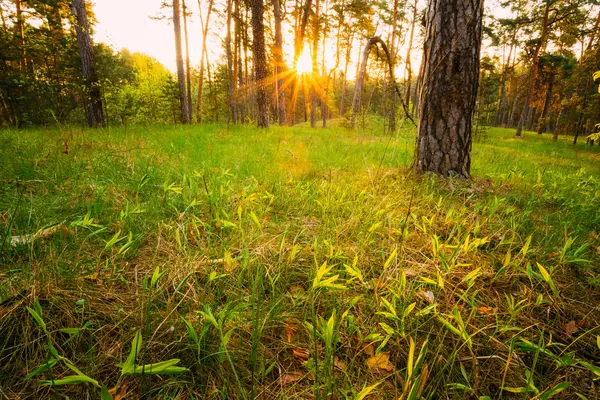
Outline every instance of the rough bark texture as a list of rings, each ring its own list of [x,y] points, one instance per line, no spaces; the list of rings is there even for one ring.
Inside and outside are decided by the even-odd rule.
[[[253,49],[254,73],[255,77],[254,82],[256,89],[257,116],[257,127],[267,128],[269,124],[269,108],[268,99],[265,86],[267,76],[265,43],[263,17],[264,11],[264,7],[263,0],[251,0],[252,13]]]
[[[173,0],[173,19],[175,43],[177,75],[180,105],[181,115],[181,121],[184,123],[189,123],[189,105],[187,101],[186,88],[186,79],[182,53],[181,32],[181,9],[179,0]]]
[[[419,87],[419,118],[418,131],[419,135],[416,158],[416,169],[421,172],[433,172],[442,176],[457,176],[468,178],[470,174],[472,133],[472,123],[478,86],[483,4],[483,0],[431,0],[426,15],[426,26],[421,83]]]
[[[76,19],[75,27],[82,66],[82,70],[86,83],[87,97],[88,105],[86,110],[88,123],[90,127],[100,127],[104,125],[104,119],[102,107],[102,99],[96,70],[93,50],[85,5],[85,0],[72,0],[72,12]]]

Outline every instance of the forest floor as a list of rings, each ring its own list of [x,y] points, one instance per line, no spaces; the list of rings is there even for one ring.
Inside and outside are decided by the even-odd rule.
[[[470,182],[413,176],[409,168],[415,141],[413,129],[403,128],[390,137],[374,124],[355,132],[342,128],[272,127],[267,132],[248,127],[203,126],[133,127],[103,130],[60,129],[0,130],[0,393],[0,398],[129,398],[300,399],[541,398],[598,398],[600,381],[600,148],[526,132],[519,141],[511,130],[490,129],[473,144],[473,178]]]

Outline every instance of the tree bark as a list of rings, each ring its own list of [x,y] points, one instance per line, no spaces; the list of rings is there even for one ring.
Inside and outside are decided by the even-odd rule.
[[[416,158],[416,167],[418,172],[433,172],[442,176],[457,176],[468,179],[470,175],[472,132],[472,124],[478,87],[483,7],[483,0],[431,0],[427,11],[421,83],[419,89],[419,107],[418,142]]]
[[[200,0],[198,0],[198,5],[200,14],[200,18],[202,33],[203,34],[200,64],[198,87],[198,98],[196,112],[196,121],[201,123],[202,119],[203,95],[204,73],[205,68],[206,48],[206,43],[208,32],[209,23],[214,1],[213,0],[209,0],[206,18],[206,20],[203,20],[202,15],[202,8]]]
[[[100,127],[104,126],[104,119],[102,107],[102,98],[96,70],[94,56],[89,27],[85,5],[85,0],[72,0],[72,12],[76,19],[75,27],[82,66],[82,70],[86,83],[86,94],[88,105],[87,110],[87,119],[90,127]]]
[[[251,0],[253,44],[254,80],[254,85],[256,89],[257,115],[257,127],[265,128],[269,126],[269,105],[266,90],[266,80],[267,76],[265,43],[263,18],[264,8],[263,0]]]
[[[181,31],[181,27],[180,23],[181,15],[180,0],[173,0],[173,19],[175,43],[177,74],[178,87],[181,115],[181,121],[186,124],[189,123],[189,106],[187,100],[185,79],[185,73],[182,54]]]

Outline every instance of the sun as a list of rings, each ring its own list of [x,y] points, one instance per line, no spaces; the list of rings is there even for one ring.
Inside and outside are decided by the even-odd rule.
[[[312,62],[309,50],[308,51],[307,46],[305,46],[297,61],[296,70],[298,74],[307,74],[311,72],[312,70]]]

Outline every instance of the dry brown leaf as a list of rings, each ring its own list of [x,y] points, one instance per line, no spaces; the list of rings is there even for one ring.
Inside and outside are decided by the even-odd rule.
[[[340,370],[344,370],[345,368],[345,363],[337,357],[334,357],[334,367]]]
[[[491,315],[496,313],[497,309],[495,308],[490,307],[486,306],[481,306],[483,307],[478,307],[477,310],[478,313],[484,315]]]
[[[287,342],[290,343],[291,343],[291,341],[292,337],[296,330],[296,328],[293,324],[287,323],[285,326],[286,336]]]
[[[115,387],[109,390],[109,394],[112,396],[113,400],[119,400],[124,399],[127,393],[127,386],[124,384],[119,385],[121,386]]]
[[[435,300],[435,298],[433,292],[429,291],[420,291],[416,293],[416,297],[421,299],[425,301],[430,304],[433,304]]]
[[[370,370],[380,372],[390,372],[394,370],[394,366],[389,360],[389,352],[380,352],[374,356],[367,359],[367,365]]]
[[[571,338],[575,332],[576,333],[579,329],[579,327],[575,321],[571,321],[566,324],[565,324],[564,328],[565,334],[567,338]]]
[[[363,347],[363,351],[368,355],[372,357],[374,356],[375,352],[375,350],[373,344],[370,342]]]
[[[305,361],[307,361],[309,358],[309,354],[307,350],[305,349],[299,348],[295,348],[291,350],[295,358]]]
[[[303,373],[299,371],[291,371],[293,372],[286,373],[280,376],[279,379],[279,384],[283,386],[285,386],[296,382],[300,380],[304,377]]]

